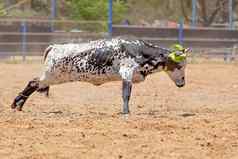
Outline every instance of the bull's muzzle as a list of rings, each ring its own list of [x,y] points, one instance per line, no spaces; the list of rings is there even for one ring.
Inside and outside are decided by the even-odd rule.
[[[184,86],[185,86],[185,78],[184,77],[181,79],[176,80],[175,85],[176,83],[176,86],[180,88]]]

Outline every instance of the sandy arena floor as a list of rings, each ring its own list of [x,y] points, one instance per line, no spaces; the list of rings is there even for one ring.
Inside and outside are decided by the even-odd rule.
[[[187,84],[185,88],[179,89],[174,85],[164,73],[158,73],[149,77],[144,83],[134,85],[131,101],[131,114],[127,119],[119,114],[121,110],[121,82],[109,83],[98,87],[85,83],[72,83],[51,87],[50,96],[49,100],[40,94],[36,93],[29,99],[25,105],[23,112],[15,112],[10,109],[10,104],[15,96],[26,84],[30,80],[41,72],[41,64],[12,64],[0,63],[0,69],[0,158],[4,159],[124,159],[238,159],[238,65],[234,64],[192,64],[188,66],[187,73]]]

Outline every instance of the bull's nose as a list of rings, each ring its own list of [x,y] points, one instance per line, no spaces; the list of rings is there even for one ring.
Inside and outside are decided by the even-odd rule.
[[[176,84],[177,88],[178,86],[179,88],[184,87],[185,83],[181,84]]]
[[[177,80],[176,82],[176,86],[180,88],[184,86],[185,86],[185,80],[183,79],[181,80]]]

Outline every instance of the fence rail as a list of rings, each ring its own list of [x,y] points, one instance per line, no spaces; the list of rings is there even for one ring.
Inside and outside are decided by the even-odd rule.
[[[60,31],[49,32],[49,22],[48,20],[37,21],[31,20],[26,20],[27,28],[25,32],[21,32],[21,22],[19,19],[17,22],[13,20],[5,21],[0,19],[0,56],[19,56],[23,55],[32,56],[38,56],[42,55],[44,50],[49,44],[53,43],[76,42],[83,42],[100,38],[105,37],[105,33],[100,33],[84,30],[75,30],[75,32],[71,32],[74,30],[67,32],[63,29]],[[226,54],[230,54],[232,48],[238,44],[238,30],[232,30],[216,28],[196,28],[192,29],[186,28],[183,31],[183,42],[186,47],[191,47],[195,50],[208,53],[213,53],[210,55],[217,55],[219,54],[223,56]],[[178,38],[179,30],[176,28],[158,28],[138,26],[113,25],[112,32],[112,36],[132,35],[159,45],[166,47],[178,42]],[[69,26],[70,29],[72,29],[71,24],[76,24],[72,21],[63,25],[62,20],[57,22],[62,24],[61,28],[66,28]],[[88,23],[93,24],[93,21]]]
[[[85,21],[59,20],[37,19],[38,20],[30,19],[0,19],[0,56],[22,56],[20,55],[29,56],[39,56],[43,54],[43,52],[48,45],[54,43],[79,42],[83,42],[100,38],[104,36],[104,33],[99,32],[104,30],[105,22],[101,21]]]
[[[238,30],[232,30],[217,28],[185,28],[183,31],[184,41],[184,45],[189,47],[196,48],[230,48],[234,46],[236,44],[238,44]],[[178,40],[179,30],[176,28],[155,28],[151,27],[133,26],[114,25],[113,28],[113,36],[130,35],[138,37],[166,47],[170,46],[170,45],[175,43],[179,41]]]
[[[234,60],[238,51],[237,49],[238,41],[238,30],[232,30],[221,28],[186,28],[182,30],[182,38],[181,35],[181,28],[159,28],[151,27],[137,26],[113,25],[113,31],[112,36],[121,36],[125,35],[130,36],[134,36],[139,38],[164,47],[168,47],[175,43],[181,42],[181,38],[184,46],[192,48],[194,50],[193,52],[200,56],[213,57],[217,57],[222,58],[227,61],[231,61]]]
[[[46,47],[50,44],[55,43],[76,42],[83,42],[95,39],[97,39],[103,36],[103,34],[85,32],[67,33],[28,33],[24,34],[26,41],[22,42],[22,33],[1,33],[0,31],[0,55],[2,55],[6,56],[7,54],[11,54],[11,56],[15,55],[16,56],[21,55],[23,51],[26,52],[26,55],[42,55],[43,52]],[[25,50],[22,50],[23,46],[24,44]],[[34,54],[31,53],[34,52]]]

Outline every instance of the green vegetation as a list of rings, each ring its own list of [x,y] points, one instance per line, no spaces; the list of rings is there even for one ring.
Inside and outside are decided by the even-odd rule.
[[[5,13],[3,9],[4,9],[4,3],[2,2],[0,2],[0,17],[5,15]]]
[[[100,20],[104,21],[107,20],[108,16],[108,0],[72,0],[70,4],[72,13],[71,12],[71,16],[73,19],[84,20]],[[118,23],[119,22],[124,18],[127,11],[127,7],[125,3],[121,1],[117,0],[118,1],[114,1],[113,6],[113,17],[114,23]]]
[[[106,30],[107,28],[108,11],[108,0],[70,0],[72,1],[68,1],[68,5],[70,10],[71,10],[70,17],[75,20],[84,20],[101,21],[105,21],[104,23],[100,23],[100,24],[95,23],[94,25],[90,24],[79,25],[81,26],[78,28],[94,31],[99,31]],[[120,23],[124,18],[126,14],[127,10],[127,6],[125,2],[119,0],[115,0],[113,4],[113,23]]]

